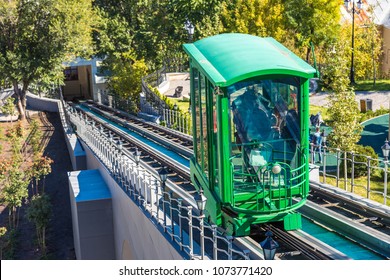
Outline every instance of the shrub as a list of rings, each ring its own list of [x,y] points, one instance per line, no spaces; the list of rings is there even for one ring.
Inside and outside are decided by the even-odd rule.
[[[368,156],[372,158],[373,159],[378,159],[378,155],[375,153],[374,149],[370,146],[355,145],[354,152],[354,178],[355,178],[363,176],[367,174],[367,165],[363,163],[367,163],[367,158]],[[352,154],[348,152],[347,157],[347,172],[348,176],[351,176],[352,170]],[[344,167],[343,154],[342,156],[342,160],[340,164],[340,171],[342,175],[344,172]],[[374,160],[370,161],[370,166],[374,167],[378,166],[378,161]]]

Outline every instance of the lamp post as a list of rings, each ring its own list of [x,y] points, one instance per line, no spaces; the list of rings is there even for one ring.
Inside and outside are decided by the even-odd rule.
[[[265,235],[266,235],[266,239],[260,243],[261,248],[262,247],[265,261],[266,260],[273,260],[276,252],[276,250],[279,246],[279,245],[272,237],[273,235],[271,231],[267,231]]]
[[[166,232],[166,220],[165,203],[165,191],[166,181],[168,177],[168,173],[169,174],[165,166],[159,171],[159,175],[161,182],[161,193],[163,210],[164,222],[164,232]]]
[[[203,189],[200,189],[200,190],[194,197],[195,200],[198,208],[200,211],[200,217],[199,215],[200,223],[200,238],[201,256],[202,261],[204,258],[204,217],[205,219],[204,211],[206,207],[207,198],[203,193]]]
[[[185,23],[184,28],[187,30],[188,34],[188,41],[191,42],[192,42],[194,31],[195,28],[193,24],[187,19]]]
[[[344,4],[347,11],[350,11],[348,10],[349,6],[349,3],[352,2],[352,11],[351,9],[352,17],[352,44],[351,42],[352,50],[351,59],[350,78],[350,83],[353,84],[355,83],[354,70],[354,29],[355,13],[358,13],[355,7],[355,0],[344,0]],[[357,4],[357,8],[359,11],[362,7],[362,0],[358,0],[356,4]]]
[[[382,151],[385,161],[388,161],[388,158],[390,150],[390,146],[388,142],[389,142],[386,138],[385,143],[382,147],[381,146]]]

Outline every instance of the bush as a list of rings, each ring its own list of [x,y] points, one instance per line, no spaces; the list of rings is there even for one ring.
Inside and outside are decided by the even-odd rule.
[[[389,113],[389,110],[382,107],[381,108],[375,111],[368,111],[364,113],[360,113],[360,121],[361,123],[369,119]]]
[[[378,159],[378,155],[375,153],[374,149],[370,146],[355,145],[354,154],[354,178],[365,176],[367,173],[367,165],[363,163],[367,163],[367,157],[369,156],[373,159]],[[348,176],[351,176],[352,170],[352,154],[348,152],[347,157],[347,172]],[[344,163],[343,156],[342,154],[342,159],[340,165],[340,174],[344,174]],[[378,166],[378,161],[374,160],[370,161],[370,166],[374,167]]]

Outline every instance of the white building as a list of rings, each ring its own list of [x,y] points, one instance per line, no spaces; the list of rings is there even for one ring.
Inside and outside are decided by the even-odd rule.
[[[78,58],[73,61],[68,63],[64,63],[65,85],[63,88],[63,95],[65,100],[80,99],[92,99],[95,101],[102,102],[102,95],[107,96],[107,81],[106,77],[102,72],[100,67],[103,60],[95,57],[89,60]]]

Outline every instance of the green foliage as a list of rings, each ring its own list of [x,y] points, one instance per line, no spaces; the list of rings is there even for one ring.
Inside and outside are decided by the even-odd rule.
[[[1,256],[0,260],[1,259],[13,260],[14,259],[15,251],[17,244],[18,239],[17,238],[17,231],[14,229],[9,230],[5,227],[1,227],[0,230],[0,236]]]
[[[38,121],[34,120],[32,120],[30,124],[31,131],[30,133],[29,144],[31,145],[34,157],[35,156],[36,156],[40,153],[41,147],[42,132],[39,128],[39,124]]]
[[[46,156],[43,156],[35,158],[32,166],[30,170],[31,173],[31,177],[35,179],[35,194],[39,194],[39,183],[41,179],[43,179],[42,192],[43,193],[44,193],[45,181],[46,176],[51,173],[51,165],[54,161],[52,159]]]
[[[355,145],[353,151],[354,149],[354,178],[356,178],[367,175],[367,157],[371,157],[371,159],[375,159],[374,160],[370,160],[370,167],[374,167],[378,166],[378,161],[375,160],[379,158],[378,157],[378,156],[372,147],[370,146]],[[347,157],[347,172],[348,176],[352,176],[352,154],[348,152]],[[343,160],[340,166],[340,174],[344,174],[344,163]]]
[[[99,53],[104,53],[111,57],[112,52],[125,53],[130,51],[137,55],[135,59],[139,60],[143,58],[150,69],[154,70],[160,68],[166,60],[183,56],[182,44],[188,41],[187,31],[183,27],[187,18],[194,24],[195,28],[194,40],[195,39],[216,34],[220,32],[220,20],[219,15],[221,2],[216,0],[189,0],[157,1],[127,0],[111,1],[113,0],[97,0],[93,3],[100,8],[100,14],[102,19],[95,34],[95,38]],[[109,50],[108,54],[105,50]]]
[[[1,108],[1,112],[6,115],[9,115],[12,122],[12,118],[15,114],[15,98],[9,97],[3,101],[4,103],[2,107]]]
[[[11,228],[17,228],[17,219],[16,212],[19,207],[22,206],[23,201],[28,195],[28,186],[30,181],[29,174],[22,170],[19,162],[11,161],[4,161],[0,163],[0,179],[2,187],[2,191],[0,195],[0,202],[8,207],[9,211],[9,223]]]
[[[137,60],[129,53],[122,53],[121,57],[116,59],[112,59],[110,65],[112,72],[108,84],[110,89],[121,98],[130,101],[134,108],[130,108],[132,112],[136,112],[139,102],[139,94],[141,91],[141,82],[142,77],[146,75],[147,67],[144,60]]]
[[[330,145],[348,151],[353,149],[355,144],[358,142],[361,136],[362,127],[360,123],[360,118],[358,105],[355,99],[355,93],[349,85],[348,72],[347,64],[343,57],[329,53],[327,59],[329,63],[328,65],[323,73],[323,79],[329,89],[333,91],[329,96],[329,106],[328,111],[329,119],[331,120],[330,125],[333,129],[328,138]],[[342,46],[338,45],[338,52],[342,53]]]
[[[335,42],[337,38],[340,19],[340,0],[287,0],[285,3],[285,14],[287,21],[287,28],[289,29],[290,35],[294,36],[295,47],[302,50],[304,49],[306,53],[306,60],[309,61],[310,49],[311,51],[310,45],[311,41],[318,48],[325,47]]]
[[[7,238],[6,234],[7,232],[7,228],[5,227],[0,227],[0,260],[4,259],[3,258],[3,250],[5,247],[7,243],[6,238]]]
[[[45,194],[41,195],[34,195],[31,200],[28,208],[26,214],[27,219],[35,224],[37,236],[37,240],[43,254],[45,254],[46,248],[46,229],[48,225],[50,219],[51,213],[51,209],[52,207],[50,201],[49,196]]]
[[[367,111],[364,113],[360,113],[360,121],[361,123],[372,118],[386,114],[390,113],[389,112],[389,109],[386,109],[382,107],[381,108],[374,111]]]
[[[284,11],[284,7],[282,1],[268,0],[255,0],[251,1],[243,0],[236,0],[234,1],[226,1],[222,2],[222,9],[221,16],[224,29],[225,32],[235,32],[246,33],[263,37],[267,36],[271,36],[280,41],[286,33],[285,28],[285,23],[283,15]]]
[[[63,80],[62,63],[79,55],[85,56],[91,53],[91,32],[94,19],[91,0],[49,0],[31,1],[20,0],[16,1],[0,1],[0,75],[13,84],[18,103],[18,108],[21,118],[25,118],[25,110],[26,102],[25,97],[28,86],[32,83],[39,80],[48,80],[57,83]],[[23,85],[20,91],[18,84]]]

